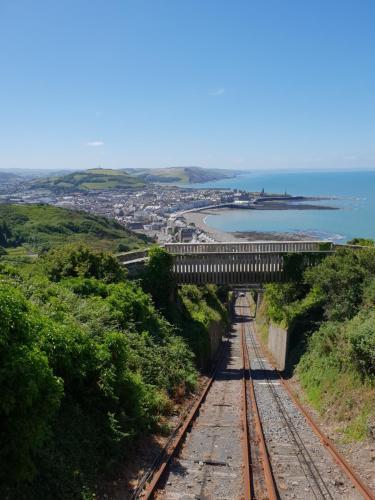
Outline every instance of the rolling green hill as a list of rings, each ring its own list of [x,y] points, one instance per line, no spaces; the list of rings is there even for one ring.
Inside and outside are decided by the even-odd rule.
[[[28,185],[33,189],[47,189],[57,193],[65,193],[79,191],[129,189],[135,189],[144,187],[147,183],[173,183],[190,184],[208,182],[227,178],[231,178],[245,172],[232,170],[206,168],[200,167],[169,167],[171,168],[147,169],[118,169],[120,170],[97,168],[74,172],[65,175],[52,177],[40,178],[30,181]]]
[[[191,166],[185,167],[175,167],[152,169],[127,169],[126,172],[146,182],[167,183],[181,183],[186,184],[207,182],[217,180],[234,177],[245,172],[232,170],[207,168]]]
[[[145,246],[145,239],[127,230],[116,221],[83,212],[70,210],[44,205],[0,205],[0,245],[11,255],[24,255],[30,252],[37,252],[68,243],[84,243],[95,249],[112,251],[136,249]]]
[[[111,189],[111,190],[120,189],[131,189],[140,188],[145,185],[144,181],[138,177],[132,176],[122,170],[104,169],[98,168],[75,172],[59,177],[51,177],[40,179],[30,182],[29,187],[36,189],[48,189],[58,193],[63,192],[98,190]]]

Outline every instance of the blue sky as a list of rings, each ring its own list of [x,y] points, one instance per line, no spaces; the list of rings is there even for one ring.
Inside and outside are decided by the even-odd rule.
[[[375,1],[369,0],[5,0],[0,0],[0,168],[26,168],[153,167],[188,165],[249,169],[308,168],[375,168]]]

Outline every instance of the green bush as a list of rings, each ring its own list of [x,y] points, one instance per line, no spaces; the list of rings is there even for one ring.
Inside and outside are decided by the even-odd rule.
[[[340,250],[333,255],[328,257],[319,265],[307,270],[305,274],[307,283],[312,287],[319,289],[324,299],[324,303],[325,317],[330,320],[342,320],[351,318],[357,313],[362,300],[363,283],[371,271],[366,265],[367,256],[361,251],[357,252],[350,250]],[[371,257],[375,264],[374,253]]]
[[[0,482],[4,486],[27,479],[32,479],[36,470],[36,465],[33,460],[33,454],[45,441],[50,431],[51,420],[59,406],[63,389],[62,380],[53,373],[49,365],[47,357],[39,345],[39,337],[45,330],[45,325],[39,316],[27,302],[19,291],[7,284],[0,284],[0,315],[1,319],[0,336],[0,441],[0,455],[1,459]]]
[[[367,308],[373,308],[375,305],[375,277],[371,277],[373,278],[368,279],[365,283],[363,294],[363,305]]]
[[[182,285],[178,290],[176,300],[169,308],[167,312],[168,317],[178,328],[186,341],[195,354],[198,366],[203,369],[207,369],[211,367],[211,362],[213,353],[211,349],[210,334],[210,328],[220,329],[224,336],[229,326],[229,317],[228,312],[224,304],[218,298],[219,293],[217,287],[213,285],[200,286],[192,285]]]
[[[173,279],[172,270],[173,256],[160,247],[155,246],[150,249],[148,254],[149,260],[147,263],[142,279],[142,286],[146,292],[150,293],[155,304],[159,309],[166,310],[168,307],[171,296],[174,292],[176,286]]]
[[[357,249],[342,249],[329,256],[317,265],[305,270],[303,280],[292,283],[267,286],[266,293],[267,314],[274,320],[289,329],[291,354],[296,353],[297,375],[311,403],[322,412],[329,412],[335,420],[342,423],[341,427],[347,439],[364,439],[369,432],[368,421],[374,416],[375,398],[375,251],[370,248]],[[369,242],[356,240],[351,243],[369,245]]]
[[[373,239],[361,238],[354,238],[346,243],[349,245],[355,245],[372,247],[375,245],[375,241]]]
[[[118,261],[109,254],[101,252],[99,253],[91,251],[88,247],[70,245],[72,246],[61,247],[50,252],[45,256],[43,264],[47,272],[48,277],[53,281],[60,281],[62,278],[71,277],[96,278],[108,283],[122,281],[125,277],[125,273]]]
[[[84,248],[68,247],[53,251],[31,263],[11,265],[5,262],[0,265],[0,313],[2,320],[0,331],[0,415],[1,425],[0,436],[2,468],[0,472],[0,496],[7,499],[72,498],[93,498],[99,477],[117,470],[127,456],[127,451],[137,438],[157,430],[173,405],[173,399],[195,388],[197,381],[196,364],[204,343],[209,354],[209,328],[216,324],[225,331],[228,319],[216,287],[183,287],[177,293],[173,280],[168,282],[170,275],[170,256],[156,251],[147,283],[149,292],[158,293],[156,261],[162,265],[161,274],[167,292],[156,308],[150,294],[142,289],[140,283],[127,281],[111,257]],[[174,292],[176,301],[169,302]]]
[[[368,313],[359,315],[350,322],[348,326],[348,334],[350,341],[352,358],[362,373],[375,376],[375,312],[373,309],[368,317]]]
[[[284,283],[282,284],[269,284],[265,286],[265,299],[268,305],[267,311],[270,318],[273,321],[284,326],[288,326],[288,316],[287,307],[304,296],[305,289],[297,283]]]

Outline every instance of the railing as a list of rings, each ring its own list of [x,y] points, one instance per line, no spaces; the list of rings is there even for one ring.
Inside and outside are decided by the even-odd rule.
[[[279,282],[288,280],[290,272],[285,266],[286,254],[302,254],[304,265],[308,267],[317,264],[325,254],[330,254],[341,248],[349,248],[356,250],[363,248],[355,245],[338,245],[331,242],[319,241],[254,241],[252,242],[196,243],[168,243],[163,247],[173,255],[172,271],[178,283],[211,283],[222,284],[261,283]],[[120,261],[128,270],[129,276],[138,276],[148,258],[148,248],[120,254],[117,256]]]
[[[253,253],[247,252],[243,253],[237,252],[228,253],[216,252],[207,253],[201,254],[175,254],[172,270],[175,277],[178,283],[189,283],[202,284],[206,283],[225,284],[257,283],[278,282],[287,281],[290,276],[285,267],[285,263],[286,253],[280,252],[263,252]],[[303,256],[304,267],[307,267],[316,264],[323,255],[331,252],[306,252]]]
[[[148,253],[149,249],[144,249],[140,250],[136,250],[124,253],[120,253],[116,255],[117,259],[123,264],[130,262],[135,261],[142,259],[146,259],[148,257]]]
[[[165,249],[172,254],[179,255],[183,255],[209,253],[260,253],[264,252],[281,253],[286,253],[333,251],[335,246],[332,242],[312,241],[269,241],[265,242],[252,242],[208,243],[169,243],[164,245]]]

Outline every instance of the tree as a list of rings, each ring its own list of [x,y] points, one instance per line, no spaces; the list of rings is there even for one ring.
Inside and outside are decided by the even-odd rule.
[[[375,242],[373,239],[361,238],[353,238],[353,239],[347,242],[347,244],[352,245],[364,246],[373,247],[375,246]]]
[[[317,266],[308,269],[305,273],[308,284],[314,288],[319,289],[325,303],[324,308],[326,318],[335,321],[340,321],[352,318],[357,312],[362,301],[364,280],[372,274],[375,261],[373,252],[363,250],[357,251],[343,249],[328,257]]]
[[[83,245],[77,246],[71,245],[52,250],[45,256],[43,264],[45,265],[49,278],[55,281],[59,281],[65,277],[72,277],[95,278],[102,280],[107,283],[118,282],[124,279],[126,274],[117,259],[110,254],[101,252],[95,252]]]
[[[58,407],[63,393],[62,380],[53,375],[46,356],[40,348],[38,341],[40,332],[44,327],[44,323],[19,291],[7,284],[0,284],[0,314],[1,320],[0,339],[0,461],[2,465],[0,469],[0,483],[4,486],[26,479],[32,478],[35,470],[32,456],[36,449],[42,444],[49,432],[50,422]]]
[[[11,233],[11,232],[8,225],[4,219],[0,224],[0,245],[4,247],[8,247],[10,243]]]
[[[175,284],[172,273],[173,256],[160,247],[155,246],[150,249],[149,254],[149,260],[146,266],[142,279],[142,285],[145,291],[151,294],[152,297],[156,306],[161,309],[166,309],[170,300],[172,294],[175,288]]]

